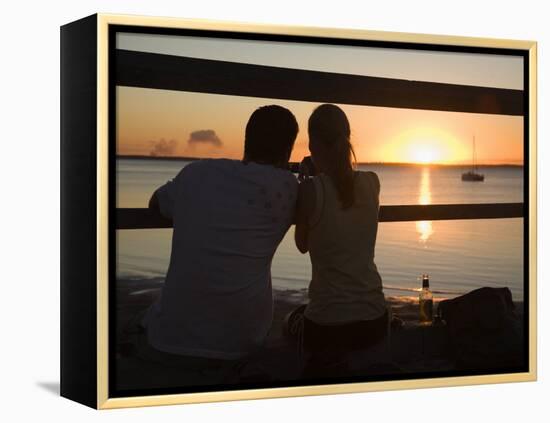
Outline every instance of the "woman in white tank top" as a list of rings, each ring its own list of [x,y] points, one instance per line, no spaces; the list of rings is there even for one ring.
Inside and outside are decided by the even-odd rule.
[[[382,287],[382,281],[374,261],[374,255],[378,221],[380,183],[376,173],[353,170],[354,153],[350,140],[350,125],[344,112],[336,105],[324,104],[315,109],[308,122],[309,144],[311,159],[309,167],[307,159],[302,161],[295,238],[298,249],[303,253],[309,252],[312,266],[312,278],[309,288],[309,303],[288,316],[289,330],[302,333],[303,345],[309,354],[308,367],[314,373],[331,366],[337,365],[342,354],[352,350],[366,348],[380,341],[386,335],[387,321],[386,304]]]

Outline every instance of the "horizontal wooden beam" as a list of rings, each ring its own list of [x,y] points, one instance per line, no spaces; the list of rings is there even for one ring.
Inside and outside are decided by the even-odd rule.
[[[152,213],[148,208],[118,208],[116,211],[116,220],[115,224],[116,229],[148,229],[169,228],[173,227],[172,220],[164,218],[156,213]]]
[[[379,222],[392,222],[434,220],[486,219],[507,218],[518,218],[524,216],[524,203],[494,203],[490,204],[459,204],[437,205],[406,205],[380,206]],[[116,210],[115,223],[116,229],[147,229],[172,228],[172,222],[144,208],[120,208]]]
[[[403,205],[381,206],[379,213],[379,222],[417,221],[477,219],[516,218],[524,216],[524,203],[486,203],[484,204],[448,204],[426,205]]]
[[[334,103],[399,108],[523,116],[523,90],[517,90],[395,79],[247,64],[123,50],[118,49],[115,56],[115,80],[117,85],[122,86],[160,89],[276,99],[297,100],[321,103]]]

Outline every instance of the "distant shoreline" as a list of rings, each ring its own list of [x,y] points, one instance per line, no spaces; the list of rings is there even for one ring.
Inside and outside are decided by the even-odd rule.
[[[116,159],[139,160],[150,160],[173,161],[193,161],[207,159],[202,157],[182,156],[162,156],[140,155],[116,155]],[[467,163],[461,164],[450,164],[432,163],[428,164],[404,162],[358,162],[357,165],[372,165],[395,166],[423,166],[446,167],[469,167],[472,165]],[[525,166],[522,164],[505,163],[499,164],[489,164],[479,163],[477,167],[506,167],[521,168]]]

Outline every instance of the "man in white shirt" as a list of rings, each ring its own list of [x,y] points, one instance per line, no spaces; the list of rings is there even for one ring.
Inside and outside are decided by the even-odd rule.
[[[276,249],[293,221],[297,194],[297,180],[288,169],[288,163],[298,130],[298,125],[292,113],[283,107],[271,105],[259,108],[251,116],[246,128],[244,160],[210,159],[197,161],[185,166],[175,178],[159,188],[152,196],[149,206],[174,222],[170,264],[160,299],[151,306],[142,322],[147,329],[148,342],[156,350],[177,355],[223,361],[238,361],[256,352],[263,345],[272,323],[273,305],[270,266]]]

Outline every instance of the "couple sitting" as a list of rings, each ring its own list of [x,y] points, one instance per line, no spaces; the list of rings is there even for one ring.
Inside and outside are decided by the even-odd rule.
[[[216,159],[196,161],[186,166],[174,179],[158,189],[151,198],[149,207],[172,219],[174,228],[170,264],[160,298],[150,307],[142,321],[151,348],[164,353],[186,357],[207,367],[233,367],[261,349],[271,328],[273,316],[271,262],[276,249],[291,225],[296,224],[295,239],[297,247],[302,253],[310,252],[312,271],[308,305],[294,311],[287,319],[290,334],[298,334],[308,358],[306,366],[319,369],[342,353],[374,344],[384,337],[387,325],[387,314],[381,279],[374,262],[374,250],[377,231],[380,183],[375,173],[354,171],[349,121],[343,111],[335,105],[324,104],[315,109],[308,122],[309,146],[312,158],[301,163],[299,180],[288,170],[288,163],[298,131],[298,125],[293,114],[285,108],[273,105],[259,108],[252,114],[246,127],[243,161]]]

